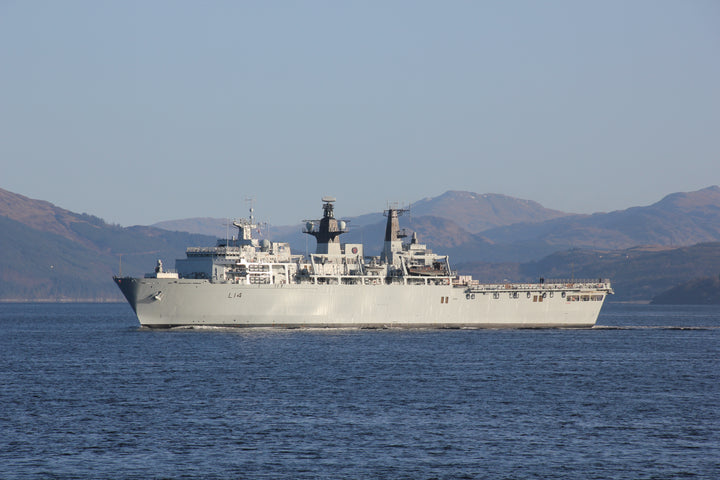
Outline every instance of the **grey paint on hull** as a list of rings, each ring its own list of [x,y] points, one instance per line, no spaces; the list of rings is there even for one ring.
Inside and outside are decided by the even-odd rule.
[[[303,327],[366,328],[408,327],[413,328],[512,328],[591,327],[595,324],[607,291],[583,289],[583,296],[603,299],[599,301],[568,301],[562,290],[554,290],[538,285],[536,291],[512,299],[511,292],[466,294],[466,289],[449,285],[314,285],[310,284],[254,285],[214,284],[206,280],[139,278],[115,278],[115,280],[144,327],[201,326],[272,327],[295,328]],[[543,300],[537,301],[544,294]]]

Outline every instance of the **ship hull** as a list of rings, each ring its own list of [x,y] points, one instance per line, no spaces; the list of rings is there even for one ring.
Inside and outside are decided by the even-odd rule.
[[[114,279],[136,314],[142,326],[164,328],[179,326],[276,327],[284,328],[321,327],[383,328],[392,327],[425,328],[541,328],[554,327],[585,328],[594,326],[608,290],[583,290],[581,297],[592,301],[569,301],[569,291],[540,285],[526,291],[471,291],[466,288],[450,285],[323,285],[307,283],[297,284],[261,285],[219,284],[204,280],[123,277]]]

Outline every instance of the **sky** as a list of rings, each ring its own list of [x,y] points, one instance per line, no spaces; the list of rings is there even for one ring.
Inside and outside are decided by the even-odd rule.
[[[491,1],[80,1],[0,0],[0,188],[125,226],[192,217],[246,217],[249,198],[253,198],[257,218],[279,226],[321,216],[321,196],[337,196],[336,216],[350,216],[383,210],[389,202],[408,203],[454,190],[502,194],[539,202],[545,207],[576,213],[609,211],[654,203],[669,193],[695,190],[720,183],[720,2],[715,0]]]

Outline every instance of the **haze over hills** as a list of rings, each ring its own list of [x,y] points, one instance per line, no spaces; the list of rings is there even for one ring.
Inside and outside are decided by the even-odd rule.
[[[543,243],[559,247],[624,248],[645,244],[676,246],[715,241],[720,240],[720,187],[712,186],[695,192],[684,192],[671,194],[654,204],[644,207],[636,207],[608,213],[597,213],[590,215],[571,215],[535,224],[517,224],[484,231],[483,236],[496,243]]]
[[[619,250],[596,250],[578,249],[566,250],[552,254],[537,261],[522,263],[503,263],[469,262],[457,265],[458,270],[471,274],[476,278],[484,282],[525,281],[536,280],[540,277],[571,280],[578,279],[611,278],[615,294],[611,301],[645,301],[674,286],[701,277],[717,276],[720,271],[720,242],[712,242],[683,247],[642,246]]]
[[[455,261],[522,262],[536,260],[548,254],[570,248],[623,249],[639,245],[683,246],[703,242],[720,241],[720,187],[714,186],[694,192],[674,193],[651,205],[607,213],[597,213],[590,215],[570,214],[544,208],[535,202],[494,194],[482,194],[458,191],[449,191],[437,197],[424,199],[411,205],[409,214],[402,218],[401,225],[418,232],[421,241],[437,251],[447,252]],[[342,216],[342,202],[337,202],[335,215],[349,221],[350,231],[343,237],[344,241],[365,243],[367,254],[376,254],[381,250],[384,231],[384,218],[379,213],[347,218]],[[197,233],[215,233],[222,238],[226,234],[225,219],[188,219],[154,224],[159,228],[170,223],[174,229]],[[304,252],[307,243],[299,222],[294,226],[272,226],[268,235],[271,239],[288,241],[295,250]],[[203,230],[200,225],[211,225],[212,229]]]
[[[720,241],[720,187],[713,186],[698,191],[674,193],[649,206],[643,207],[633,207],[625,210],[587,215],[569,214],[536,222],[526,222],[492,228],[473,234],[456,225],[459,240],[445,244],[434,241],[439,230],[448,230],[447,224],[442,227],[427,221],[418,230],[422,240],[437,250],[447,252],[458,262],[476,261],[495,262],[524,262],[533,261],[552,253],[574,248],[584,248],[609,250],[630,248],[639,245],[657,245],[670,247],[687,246],[699,243]],[[413,222],[423,218],[413,214]],[[413,228],[411,221],[408,228]]]
[[[686,304],[703,305],[720,305],[720,275],[714,275],[708,277],[696,278],[675,286],[655,296],[651,303],[658,305]]]
[[[515,198],[499,194],[480,194],[464,191],[449,191],[437,197],[423,199],[412,204],[410,209],[413,216],[434,216],[448,219],[456,223],[463,229],[471,233],[478,233],[496,227],[522,223],[537,223],[569,215],[564,212],[548,209],[533,201]]]
[[[418,233],[421,241],[437,249],[450,254],[459,261],[474,259],[480,251],[484,259],[496,258],[517,261],[536,257],[555,250],[550,247],[529,250],[525,247],[519,250],[496,245],[475,233],[482,229],[510,225],[517,222],[540,222],[569,214],[554,210],[546,209],[536,202],[497,194],[480,194],[463,191],[449,191],[437,197],[424,199],[411,204],[408,212],[402,219],[403,226]],[[380,253],[384,236],[385,222],[382,211],[354,217],[343,217],[341,197],[336,204],[336,217],[349,221],[350,231],[342,237],[344,242],[361,242],[365,244],[367,254],[376,255]],[[170,230],[211,235],[223,238],[227,235],[229,219],[209,218],[190,218],[158,222],[151,226]],[[295,251],[304,252],[315,247],[308,244],[307,236],[302,233],[302,223],[300,219],[296,225],[282,226],[273,226],[263,229],[263,235],[277,241],[287,241]],[[306,218],[321,217],[320,202],[316,211],[310,212]],[[231,225],[229,235],[235,235],[235,229]]]
[[[35,200],[0,189],[0,289],[0,300],[71,300],[108,300],[119,301],[123,298],[112,281],[112,275],[119,273],[120,268],[124,274],[141,275],[152,268],[159,257],[168,265],[173,265],[176,257],[182,256],[187,245],[212,243],[215,238],[140,226],[126,228],[105,223],[102,219],[90,215],[74,213],[41,200]]]
[[[406,218],[414,218],[428,216],[443,218],[456,223],[461,230],[471,233],[477,233],[491,228],[510,225],[522,222],[539,222],[569,215],[566,213],[545,208],[536,202],[497,194],[480,194],[464,191],[449,191],[437,197],[429,197],[413,203],[409,207],[410,211]],[[229,219],[203,217],[171,220],[156,223],[151,226],[169,230],[216,235],[220,238],[224,238]],[[351,222],[351,227],[356,228],[382,223],[384,227],[382,212],[376,212],[353,217],[345,217],[340,214],[342,210],[342,198],[340,197],[336,205],[337,216]],[[271,228],[285,234],[290,229],[300,230],[303,221],[299,218],[297,224],[292,226],[275,226]],[[319,208],[314,212],[309,212],[307,218],[313,218],[320,212]]]
[[[224,238],[228,234],[234,234],[236,229],[232,225],[232,219],[226,219],[207,217],[195,217],[193,218],[170,220],[158,222],[151,225],[153,227],[171,231],[179,231],[212,236],[216,238]]]
[[[717,276],[720,241],[720,189],[716,186],[693,192],[671,194],[653,205],[591,215],[566,214],[544,208],[534,202],[498,195],[484,195],[453,191],[414,203],[411,212],[401,217],[401,226],[418,233],[420,241],[439,253],[450,254],[452,265],[461,273],[472,273],[485,281],[524,280],[539,277],[611,277],[618,293],[616,300],[646,300],[679,283],[701,276]],[[35,200],[0,189],[0,300],[120,300],[121,296],[110,279],[122,266],[123,274],[140,275],[151,269],[159,257],[170,269],[188,246],[212,246],[217,236],[226,237],[226,220],[203,219],[210,223],[195,221],[195,231],[203,231],[207,225],[220,228],[220,235],[209,236],[142,226],[126,227],[108,224],[98,217],[71,212],[41,200]],[[380,212],[351,218],[350,231],[342,237],[345,242],[364,242],[368,256],[380,253],[386,220]],[[294,226],[270,226],[263,235],[277,240],[290,241],[294,251],[301,254],[315,249],[314,240],[302,234],[300,223]],[[190,228],[191,222],[181,220],[171,224],[177,229]],[[336,206],[337,217],[342,218],[340,201]],[[319,201],[317,211],[310,218],[319,217],[321,213]],[[654,242],[656,247],[636,247]],[[488,226],[493,227],[479,232],[471,231]]]

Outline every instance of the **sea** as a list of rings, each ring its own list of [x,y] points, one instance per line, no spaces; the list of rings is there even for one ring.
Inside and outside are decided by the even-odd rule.
[[[316,329],[297,330],[194,328],[155,330],[142,328],[127,304],[0,304],[0,479],[192,479],[197,478],[332,479],[720,479],[720,307],[605,304],[595,329],[495,329],[471,330],[393,329],[378,330]]]

